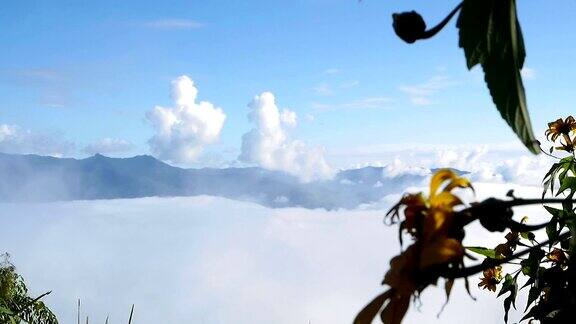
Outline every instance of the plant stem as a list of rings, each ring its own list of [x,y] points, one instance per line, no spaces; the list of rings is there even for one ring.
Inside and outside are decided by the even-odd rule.
[[[443,277],[451,279],[462,278],[468,277],[475,274],[479,273],[485,270],[508,262],[519,258],[527,254],[534,249],[540,248],[545,245],[549,244],[549,240],[536,245],[533,247],[522,251],[505,258],[499,259],[488,259],[481,264],[474,266],[466,268],[460,269],[450,269],[442,275]],[[571,232],[566,232],[559,235],[556,241],[561,241],[571,236]]]

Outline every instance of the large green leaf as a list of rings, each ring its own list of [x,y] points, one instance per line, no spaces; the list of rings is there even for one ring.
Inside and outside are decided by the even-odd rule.
[[[495,259],[499,258],[496,254],[495,250],[482,247],[466,247],[466,249],[478,254],[482,255],[488,258]]]
[[[517,280],[518,274],[513,277],[509,274],[507,274],[504,279],[502,287],[499,293],[498,292],[498,297],[506,293],[506,292],[510,292],[509,296],[505,298],[504,303],[505,315],[504,319],[506,324],[508,320],[508,315],[511,305],[516,309],[515,302],[516,298],[518,289]]]
[[[469,69],[479,64],[483,67],[485,79],[494,103],[503,118],[531,152],[538,154],[540,150],[533,133],[528,112],[525,93],[521,75],[521,71],[526,56],[521,29],[517,17],[515,0],[464,0],[457,24],[460,36],[459,45],[464,49],[467,65]]]

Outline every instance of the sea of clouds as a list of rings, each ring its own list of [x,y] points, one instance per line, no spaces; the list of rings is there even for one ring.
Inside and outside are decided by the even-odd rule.
[[[125,200],[78,201],[34,204],[0,204],[0,247],[12,255],[12,261],[27,281],[34,295],[52,290],[46,301],[59,316],[61,323],[74,323],[76,318],[76,299],[81,298],[83,315],[90,315],[90,323],[104,323],[105,316],[110,315],[110,323],[126,323],[131,305],[135,304],[134,324],[156,323],[351,323],[357,311],[383,288],[379,284],[391,258],[400,251],[396,229],[382,225],[385,211],[404,189],[399,189],[399,193],[385,198],[380,203],[349,211],[308,210],[299,208],[271,209],[256,204],[206,196],[181,198],[148,198]],[[476,288],[477,279],[471,281],[474,300],[466,294],[463,282],[456,283],[450,303],[438,319],[437,315],[445,299],[442,288],[433,288],[423,294],[420,307],[412,305],[405,323],[497,323],[503,321],[502,298]],[[503,196],[511,188],[518,196],[536,197],[541,193],[538,187],[485,183],[476,183],[476,196],[467,195],[469,199],[481,200],[490,195]],[[485,233],[473,226],[466,244],[492,246],[503,239],[503,235]],[[521,209],[517,216],[529,215],[531,222],[540,222],[545,216],[539,207]],[[525,302],[519,299],[518,308],[523,309]],[[511,319],[520,319],[518,312]]]

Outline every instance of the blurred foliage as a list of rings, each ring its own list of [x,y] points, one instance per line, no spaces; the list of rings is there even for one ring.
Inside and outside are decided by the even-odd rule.
[[[57,324],[58,322],[55,316],[52,312],[40,299],[45,296],[50,293],[49,292],[35,298],[28,296],[28,290],[22,277],[16,273],[15,267],[10,263],[8,255],[4,254],[2,263],[0,261],[0,323],[4,323],[15,324],[19,323],[42,324]]]
[[[428,29],[422,16],[415,11],[393,14],[393,26],[396,34],[408,44],[433,37],[458,13],[459,45],[464,51],[468,70],[479,64],[484,72],[485,80],[497,110],[527,148],[535,154],[542,152],[557,160],[543,178],[543,193],[541,199],[519,199],[510,190],[507,201],[494,198],[466,204],[452,191],[458,188],[472,188],[471,183],[448,170],[441,170],[432,176],[428,198],[422,193],[405,195],[387,214],[388,224],[399,224],[400,245],[404,236],[409,236],[413,243],[390,261],[390,268],[381,283],[389,288],[368,303],[356,317],[354,324],[370,324],[378,315],[384,324],[401,324],[412,300],[419,300],[423,290],[443,279],[448,302],[455,280],[462,277],[469,293],[469,277],[482,273],[478,287],[504,296],[503,303],[505,312],[504,321],[508,322],[510,308],[515,308],[519,291],[526,289],[528,298],[521,321],[536,321],[543,324],[574,323],[576,318],[576,235],[576,215],[574,206],[576,190],[576,120],[571,116],[550,122],[545,134],[550,146],[546,153],[535,138],[531,127],[521,73],[526,55],[521,27],[518,20],[515,0],[463,0],[435,27]],[[477,220],[489,232],[506,232],[503,242],[492,248],[478,246],[463,248],[462,243],[465,236],[465,226]],[[514,221],[514,207],[540,203],[551,216],[545,224],[527,225],[527,216],[520,221]],[[477,260],[474,255],[483,257],[484,261],[473,266],[466,266],[464,259]],[[544,229],[548,240],[538,243],[536,233]],[[561,208],[550,206],[559,203]]]
[[[448,300],[456,279],[462,278],[469,292],[469,277],[481,273],[479,288],[494,292],[498,291],[497,297],[504,296],[503,303],[505,312],[504,321],[508,322],[510,308],[516,308],[516,301],[519,291],[526,289],[528,297],[522,320],[536,320],[542,324],[572,323],[576,317],[576,266],[573,261],[576,253],[576,215],[574,206],[576,189],[576,123],[571,116],[549,123],[546,135],[550,142],[551,148],[547,154],[557,160],[543,178],[544,193],[541,199],[522,199],[515,197],[512,191],[507,194],[510,199],[504,200],[489,198],[481,202],[466,204],[454,193],[456,189],[472,189],[470,182],[447,169],[441,169],[432,176],[428,197],[423,193],[407,194],[388,212],[386,219],[389,225],[398,224],[400,244],[403,245],[403,237],[408,236],[413,242],[397,256],[391,259],[390,268],[381,283],[389,288],[372,301],[356,316],[355,324],[369,324],[379,315],[384,324],[400,324],[413,300],[419,300],[422,291],[444,278],[444,288]],[[494,247],[476,246],[463,248],[462,243],[465,236],[465,227],[476,220],[489,232],[506,232],[502,242]],[[540,203],[551,216],[548,222],[536,225],[528,225],[528,216],[518,221],[513,220],[513,207]],[[485,257],[482,262],[474,266],[466,267],[464,259],[477,260],[474,255]],[[538,242],[536,233],[545,230],[547,241]],[[559,204],[563,208],[555,208],[549,204]]]
[[[533,153],[539,154],[539,147],[532,130],[521,73],[525,60],[526,54],[521,27],[518,20],[515,0],[464,0],[446,16],[444,20],[434,27],[427,30],[425,22],[421,15],[414,11],[393,14],[393,26],[396,33],[401,39],[408,43],[413,43],[419,40],[431,38],[444,28],[454,15],[459,12],[457,27],[459,31],[459,45],[464,51],[467,66],[469,70],[479,64],[484,72],[485,81],[497,110],[527,148]]]

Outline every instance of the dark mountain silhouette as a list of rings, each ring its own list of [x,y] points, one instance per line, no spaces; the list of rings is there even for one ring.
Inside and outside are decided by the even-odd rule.
[[[164,163],[150,156],[137,156],[129,158],[110,158],[98,154],[87,159],[56,158],[33,155],[16,155],[0,153],[0,202],[26,202],[128,198],[159,196],[186,196],[209,195],[254,202],[271,207],[294,207],[335,209],[340,208],[354,208],[362,204],[372,203],[391,193],[397,193],[407,186],[420,184],[425,176],[408,174],[394,177],[385,177],[381,167],[369,167],[340,171],[332,180],[303,183],[293,176],[282,172],[266,170],[254,167],[216,169],[212,168],[192,169],[177,168]]]

